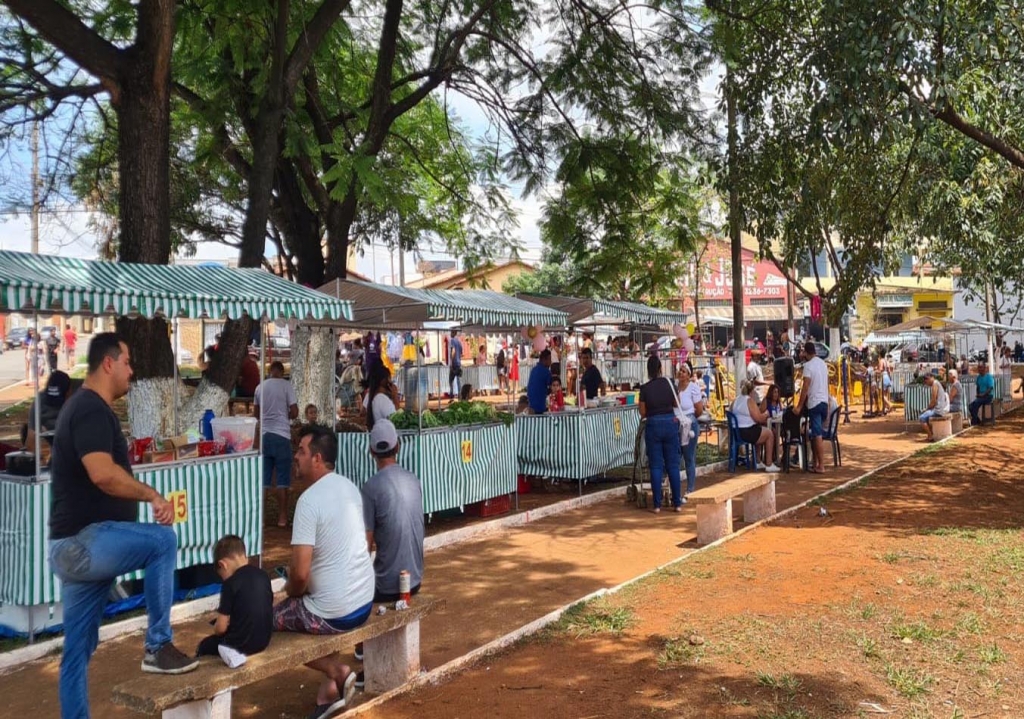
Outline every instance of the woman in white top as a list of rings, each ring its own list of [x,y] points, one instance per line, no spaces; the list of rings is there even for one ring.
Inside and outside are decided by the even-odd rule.
[[[367,411],[367,429],[371,430],[377,420],[390,418],[397,411],[396,406],[398,398],[398,388],[391,380],[390,371],[382,364],[376,363],[371,371],[367,383],[368,389],[362,405]]]
[[[779,472],[779,468],[775,464],[775,446],[774,435],[766,426],[768,415],[762,411],[752,393],[754,385],[749,380],[743,382],[740,387],[741,393],[734,402],[731,409],[736,417],[741,439],[758,447],[764,447],[766,467],[766,472]]]
[[[696,381],[692,381],[693,369],[689,362],[679,364],[676,374],[679,392],[678,400],[680,409],[693,420],[693,431],[688,443],[683,445],[682,451],[687,480],[687,495],[695,490],[696,468],[696,451],[698,440],[698,434],[696,420],[704,411],[701,388]]]
[[[1012,362],[1011,349],[1007,346],[1003,346],[999,363],[999,367],[1002,379],[1002,393],[1004,402],[1009,402],[1012,398]]]

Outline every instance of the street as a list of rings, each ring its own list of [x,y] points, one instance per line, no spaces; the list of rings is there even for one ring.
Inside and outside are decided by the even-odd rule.
[[[20,347],[15,349],[6,351],[0,358],[0,389],[3,389],[16,382],[24,381],[25,374],[24,351]]]

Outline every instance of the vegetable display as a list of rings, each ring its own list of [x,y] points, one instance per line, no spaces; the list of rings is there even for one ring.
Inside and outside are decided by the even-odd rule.
[[[509,426],[515,417],[508,413],[497,412],[494,407],[484,402],[473,402],[457,401],[452,403],[445,409],[435,412],[428,410],[422,411],[422,428],[431,429],[446,426],[451,426],[502,422]],[[416,413],[399,410],[389,418],[398,430],[414,430],[420,428],[420,418]]]

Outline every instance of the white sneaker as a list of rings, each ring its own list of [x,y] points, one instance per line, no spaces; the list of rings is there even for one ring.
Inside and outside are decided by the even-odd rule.
[[[767,473],[778,473],[781,471],[779,467],[774,464],[771,464],[764,468]]]
[[[219,655],[226,665],[230,668],[235,669],[245,664],[247,660],[247,656],[231,647],[221,644],[218,648]]]

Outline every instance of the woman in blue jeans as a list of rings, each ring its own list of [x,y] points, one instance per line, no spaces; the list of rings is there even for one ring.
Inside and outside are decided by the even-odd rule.
[[[689,416],[693,422],[694,429],[688,441],[684,442],[682,446],[682,456],[685,467],[687,480],[687,495],[695,490],[696,468],[696,452],[698,441],[696,418],[703,414],[704,410],[703,396],[699,384],[691,379],[693,375],[693,369],[689,362],[684,362],[677,369],[678,392],[679,406],[683,413]]]
[[[675,511],[682,512],[682,502],[680,480],[680,460],[681,456],[679,426],[674,411],[676,404],[675,389],[671,381],[662,376],[662,364],[656,355],[648,359],[647,367],[650,380],[639,389],[639,410],[641,417],[646,419],[645,440],[651,476],[653,499],[652,512],[659,513],[661,507],[663,475],[667,472]]]

